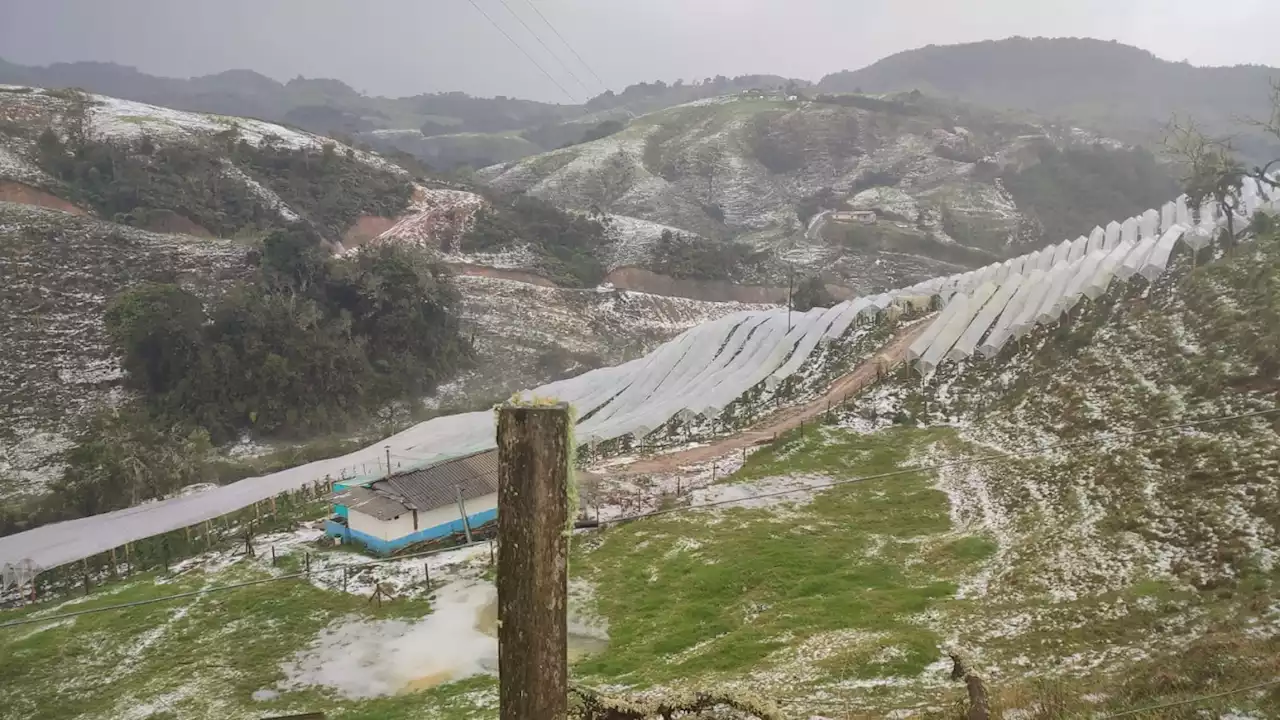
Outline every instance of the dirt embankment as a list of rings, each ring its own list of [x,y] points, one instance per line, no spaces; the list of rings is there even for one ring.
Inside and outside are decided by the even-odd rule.
[[[557,287],[552,281],[533,272],[521,270],[495,268],[487,266],[459,262],[448,264],[458,275],[493,278],[516,281],[546,287]]]
[[[752,446],[798,427],[801,423],[815,418],[876,381],[903,361],[912,342],[930,326],[931,320],[927,318],[904,328],[875,354],[838,380],[820,397],[804,405],[786,408],[763,419],[750,428],[709,444],[684,451],[650,457],[609,471],[612,476],[625,476],[676,471],[682,466],[713,460],[739,449]]]
[[[344,234],[342,238],[343,249],[349,250],[361,246],[388,231],[398,223],[397,218],[368,215],[362,215],[356,221]]]
[[[44,207],[62,211],[74,215],[87,215],[87,212],[70,202],[46,192],[24,184],[12,181],[0,181],[0,201]]]
[[[724,281],[679,279],[636,267],[617,268],[607,275],[604,281],[612,283],[616,288],[666,296],[681,297],[704,301],[779,304],[786,304],[789,288],[751,285],[742,285]],[[853,290],[840,286],[828,285],[827,289],[838,300],[846,300],[854,296]]]

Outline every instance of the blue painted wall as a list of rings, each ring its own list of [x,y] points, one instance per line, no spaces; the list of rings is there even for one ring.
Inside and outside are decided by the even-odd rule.
[[[390,541],[383,540],[359,531],[352,530],[346,526],[331,520],[326,521],[326,535],[341,538],[344,543],[358,543],[379,555],[388,555],[403,547],[416,543],[440,538],[456,532],[460,533],[464,531],[463,521],[459,519],[430,528]],[[468,520],[473,529],[496,519],[497,508],[469,515]]]

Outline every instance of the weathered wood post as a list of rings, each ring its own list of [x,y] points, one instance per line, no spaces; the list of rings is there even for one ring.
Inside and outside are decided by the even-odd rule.
[[[499,665],[499,703],[501,720],[562,720],[567,715],[567,568],[569,508],[569,479],[571,414],[567,404],[527,405],[509,402],[498,408],[497,433],[499,464],[498,532],[501,543],[497,565]]]

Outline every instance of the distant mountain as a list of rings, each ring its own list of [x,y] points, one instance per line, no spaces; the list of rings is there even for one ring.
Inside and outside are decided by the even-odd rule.
[[[878,93],[915,90],[992,107],[1030,111],[1043,116],[1092,124],[1098,131],[1137,143],[1158,137],[1164,124],[1175,114],[1194,116],[1214,132],[1232,132],[1240,129],[1233,121],[1240,116],[1265,117],[1268,111],[1268,80],[1280,80],[1280,68],[1260,66],[1204,67],[1163,60],[1146,51],[1119,43],[1081,38],[1018,38],[945,46],[929,46],[892,55],[862,69],[828,75],[817,85],[821,91]],[[1262,139],[1246,135],[1239,140],[1242,152],[1258,156],[1270,148]]]
[[[693,83],[638,83],[616,94],[610,90],[582,105],[561,105],[507,97],[479,98],[458,91],[393,98],[367,96],[337,79],[299,77],[282,83],[250,70],[241,69],[185,79],[154,76],[123,65],[99,62],[57,63],[43,67],[14,64],[0,59],[0,84],[82,89],[90,92],[182,110],[261,119],[385,151],[392,149],[410,153],[436,168],[447,170],[462,165],[477,167],[516,159],[581,141],[593,126],[700,99],[742,90],[808,86],[808,82],[775,76],[753,75],[730,78],[720,76]]]

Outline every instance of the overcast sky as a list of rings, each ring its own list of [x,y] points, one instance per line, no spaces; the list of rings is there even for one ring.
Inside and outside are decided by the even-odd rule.
[[[484,11],[556,77],[576,101],[598,93],[601,87],[530,8],[537,7],[612,90],[640,81],[765,73],[817,80],[828,72],[859,68],[889,54],[928,44],[944,44],[1012,36],[1086,36],[1134,44],[1165,58],[1207,65],[1250,63],[1280,66],[1280,0],[901,0],[0,0],[0,58],[26,64],[81,60],[115,61],[153,74],[183,77],[245,67],[284,81],[295,76],[339,78],[363,92],[395,96],[456,89],[483,96],[498,94],[564,102],[568,99],[485,18]],[[586,84],[580,87],[510,13],[520,15]]]

